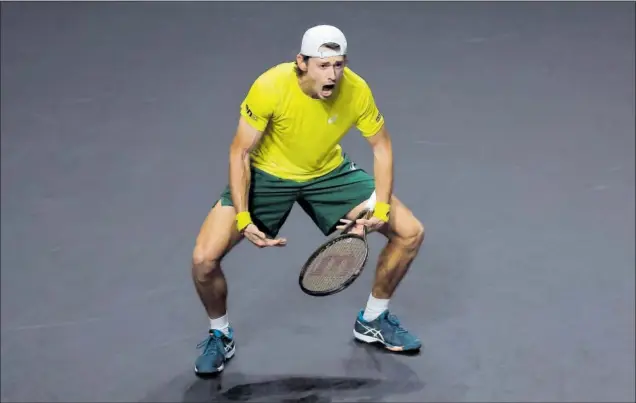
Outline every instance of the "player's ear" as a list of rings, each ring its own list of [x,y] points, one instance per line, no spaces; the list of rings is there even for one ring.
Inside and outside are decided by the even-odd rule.
[[[299,53],[296,57],[296,67],[298,72],[301,73],[305,73],[307,70],[307,65],[308,57],[305,56]]]

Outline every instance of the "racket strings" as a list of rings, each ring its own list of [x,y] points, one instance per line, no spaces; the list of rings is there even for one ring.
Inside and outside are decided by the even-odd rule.
[[[303,280],[303,286],[311,291],[322,292],[337,289],[360,269],[365,262],[367,249],[364,241],[356,238],[346,238],[332,244],[319,253],[309,265],[305,276]]]

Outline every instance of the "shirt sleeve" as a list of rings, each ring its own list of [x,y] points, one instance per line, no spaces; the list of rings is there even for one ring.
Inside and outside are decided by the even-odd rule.
[[[376,134],[384,124],[384,118],[376,104],[371,90],[368,85],[364,85],[361,96],[360,113],[356,123],[357,129],[361,132],[364,137],[370,137]]]
[[[260,131],[264,131],[269,121],[273,114],[276,103],[275,99],[276,95],[274,91],[264,82],[262,78],[258,78],[253,84],[241,104],[240,114],[244,117],[251,126]]]

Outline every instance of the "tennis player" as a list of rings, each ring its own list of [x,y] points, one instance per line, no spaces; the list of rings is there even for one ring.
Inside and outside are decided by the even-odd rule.
[[[390,351],[418,350],[421,346],[420,341],[400,325],[396,317],[388,312],[389,301],[418,252],[424,238],[424,227],[413,214],[393,193],[393,154],[391,140],[368,84],[347,66],[347,40],[337,27],[320,25],[305,31],[296,61],[274,66],[259,76],[253,83],[241,105],[238,126],[229,151],[229,184],[202,224],[193,252],[192,274],[196,290],[210,319],[208,337],[197,347],[203,349],[195,364],[195,371],[201,375],[223,371],[225,361],[234,355],[236,348],[227,310],[227,285],[221,266],[222,259],[241,239],[246,238],[258,247],[284,247],[287,241],[277,235],[296,201],[326,236],[342,227],[360,212],[369,198],[375,197],[375,208],[371,219],[357,221],[358,231],[365,225],[368,231],[382,233],[388,240],[379,257],[373,286],[365,308],[360,311],[355,320],[353,334],[358,341],[382,343]],[[368,142],[374,156],[373,177],[358,167],[343,151],[339,142],[352,127],[357,128]]]

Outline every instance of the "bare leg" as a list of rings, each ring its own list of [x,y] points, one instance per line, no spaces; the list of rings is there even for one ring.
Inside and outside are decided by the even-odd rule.
[[[221,267],[221,260],[242,238],[235,226],[235,208],[227,206],[222,206],[220,202],[212,208],[201,227],[193,252],[192,261],[192,276],[196,291],[210,320],[209,325],[210,329],[208,337],[198,346],[203,349],[195,364],[195,373],[200,374],[212,374],[224,370],[225,362],[235,354],[235,345],[227,314],[227,301],[228,289],[226,280]]]
[[[358,340],[369,343],[381,343],[388,349],[392,351],[415,351],[421,348],[421,341],[401,327],[396,317],[387,315],[389,302],[400,283],[407,273],[423,242],[424,236],[424,227],[415,217],[410,210],[399,201],[396,197],[392,197],[389,222],[378,231],[387,237],[388,241],[379,256],[373,286],[365,309],[354,325],[354,337]],[[356,208],[348,217],[354,217],[363,205]]]
[[[192,262],[192,276],[196,291],[207,313],[208,317],[212,319],[224,316],[227,312],[227,299],[228,289],[226,280],[221,267],[221,259],[242,239],[235,226],[235,209],[230,206],[222,206],[219,202],[212,208],[201,227],[193,253]]]
[[[374,297],[382,299],[388,299],[392,297],[399,284],[406,274],[417,255],[424,239],[424,227],[421,223],[405,205],[394,196],[391,201],[391,210],[389,222],[379,231],[389,240],[379,255],[372,291]],[[355,217],[365,204],[361,204],[350,213],[348,218]]]

